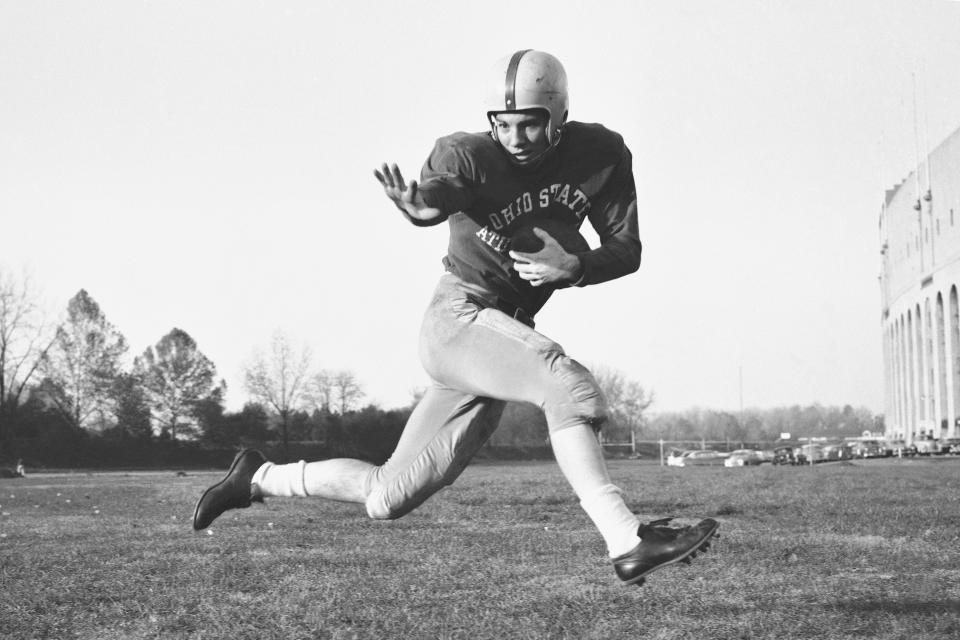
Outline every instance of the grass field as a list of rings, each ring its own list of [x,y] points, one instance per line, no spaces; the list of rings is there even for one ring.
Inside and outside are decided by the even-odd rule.
[[[960,638],[960,458],[832,463],[815,467],[667,468],[630,461],[611,462],[613,478],[627,493],[632,508],[646,518],[676,515],[686,521],[709,515],[721,521],[721,539],[690,565],[658,571],[639,589],[618,584],[598,538],[553,463],[473,465],[456,484],[410,515],[395,522],[369,522],[358,506],[310,500],[275,500],[221,517],[208,533],[194,533],[189,525],[195,499],[223,472],[47,475],[0,481],[0,629],[1,638],[700,638]]]

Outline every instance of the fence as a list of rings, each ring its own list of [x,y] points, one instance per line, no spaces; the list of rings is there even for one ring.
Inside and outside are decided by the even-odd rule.
[[[639,440],[634,436],[628,441],[617,442],[607,441],[601,433],[600,444],[608,455],[619,455],[624,457],[641,458],[652,458],[659,459],[662,465],[670,450],[713,449],[724,452],[728,452],[740,449],[772,449],[777,443],[773,441],[717,440],[698,439],[694,440]]]

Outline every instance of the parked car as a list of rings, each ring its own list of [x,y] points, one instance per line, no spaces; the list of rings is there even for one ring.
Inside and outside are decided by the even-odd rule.
[[[763,452],[753,449],[740,449],[732,452],[725,458],[723,463],[725,467],[734,467],[760,465],[764,461]]]
[[[914,439],[914,446],[918,455],[923,455],[927,456],[940,453],[940,445],[939,441],[928,435],[923,435]]]
[[[851,446],[845,443],[832,443],[823,446],[823,455],[825,460],[848,460],[853,458],[853,450]]]
[[[795,451],[795,456],[803,456],[804,464],[822,462],[826,459],[824,453],[824,448],[822,444],[811,443],[800,446]]]
[[[942,454],[960,454],[960,437],[955,437],[953,438],[947,438],[940,440],[940,449]]]
[[[683,457],[695,450],[686,450],[672,449],[666,458],[666,462],[667,466],[682,466],[681,461]]]
[[[903,440],[893,440],[888,441],[887,446],[891,453],[891,455],[898,456],[914,456],[917,452],[916,445],[908,444]]]
[[[722,465],[727,455],[727,454],[712,450],[696,450],[686,453],[678,462],[678,466],[684,467],[695,466],[699,466]]]
[[[802,460],[797,458],[795,446],[783,445],[774,448],[773,452],[772,463],[775,465],[789,464],[791,465],[802,464],[807,461],[804,457]]]
[[[857,440],[853,445],[853,458],[880,458],[887,455],[887,451],[879,440]]]

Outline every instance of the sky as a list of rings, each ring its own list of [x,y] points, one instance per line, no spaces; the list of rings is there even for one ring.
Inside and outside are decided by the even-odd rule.
[[[243,365],[279,331],[312,352],[315,368],[353,370],[371,400],[386,409],[409,404],[412,390],[428,384],[417,357],[420,318],[442,269],[447,227],[415,228],[385,198],[371,170],[388,160],[415,177],[437,137],[459,130],[483,131],[483,78],[494,61],[518,49],[535,48],[557,55],[569,73],[571,120],[601,123],[621,133],[633,153],[644,254],[638,273],[603,285],[558,292],[538,317],[538,328],[583,363],[616,369],[654,393],[653,411],[754,408],[817,403],[883,409],[878,220],[884,190],[906,177],[922,155],[960,127],[960,2],[946,0],[574,1],[533,2],[414,0],[403,2],[178,2],[111,0],[95,3],[0,0],[0,268],[30,273],[52,318],[61,317],[71,296],[85,288],[129,342],[131,359],[177,326],[191,335],[228,383],[228,407],[239,408],[245,401]]]

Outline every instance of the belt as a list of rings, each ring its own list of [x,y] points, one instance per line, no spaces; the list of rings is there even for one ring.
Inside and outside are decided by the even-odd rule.
[[[496,307],[507,315],[532,328],[535,326],[533,317],[521,307],[512,304],[499,298]]]
[[[467,299],[481,307],[486,308],[495,308],[531,328],[534,328],[535,324],[533,317],[524,309],[500,298],[497,298],[495,303],[491,305],[491,302],[473,294],[466,294]]]

